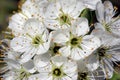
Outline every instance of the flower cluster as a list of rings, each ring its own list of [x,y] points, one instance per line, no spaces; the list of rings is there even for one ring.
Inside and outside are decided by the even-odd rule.
[[[120,47],[120,15],[116,16],[116,10],[110,1],[93,0],[89,1],[90,0],[27,0],[21,5],[21,10],[13,15],[10,19],[8,27],[11,31],[13,36],[12,39],[7,41],[9,49],[4,53],[6,55],[5,60],[7,64],[7,68],[9,71],[3,76],[4,80],[99,80],[110,79],[115,71],[113,66],[117,65],[120,60],[120,51],[119,53]],[[96,22],[91,26],[90,22],[87,17],[81,16],[86,9],[88,9],[91,11],[95,11],[96,15]],[[90,29],[93,28],[95,29]]]

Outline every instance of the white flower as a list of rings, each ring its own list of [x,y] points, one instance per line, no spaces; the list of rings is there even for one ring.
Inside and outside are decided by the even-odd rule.
[[[86,0],[79,0],[82,2],[84,2],[82,3],[86,6],[85,7],[90,9],[95,10],[96,8],[97,3],[101,1],[102,0],[90,0],[92,1]]]
[[[23,64],[21,64],[17,61],[7,58],[5,60],[7,64],[8,68],[9,71],[4,75],[3,74],[3,79],[6,80],[28,80],[29,76],[36,71],[34,67],[33,61],[31,60]]]
[[[29,77],[29,80],[37,80],[35,79],[42,80],[77,80],[77,74],[78,76],[77,71],[77,64],[73,61],[71,61],[64,57],[60,56],[54,56],[56,57],[52,57],[49,63],[49,64],[46,65],[46,66],[38,68],[39,74],[31,75],[33,76]]]
[[[41,22],[42,22],[44,18],[43,14],[43,10],[42,10],[44,6],[40,6],[39,8],[39,4],[43,2],[42,1],[38,4],[36,1],[32,0],[28,0],[22,5],[21,10],[19,13],[15,13],[10,19],[8,28],[9,27],[12,31],[12,32],[15,36],[19,36],[23,34],[24,33],[23,30],[24,27],[27,22],[32,19],[36,19],[40,21]]]
[[[81,19],[76,20],[74,24],[72,26],[70,30],[60,30],[55,32],[57,33],[53,33],[56,35],[54,35],[52,41],[53,39],[53,42],[57,43],[62,45],[63,47],[59,49],[59,51],[63,57],[64,56],[69,57],[75,60],[83,59],[84,58],[88,56],[96,49],[101,45],[100,42],[100,40],[96,37],[92,35],[84,35],[87,34],[89,31],[88,23],[87,19],[83,18],[79,18]]]
[[[120,55],[119,51],[118,51],[120,48],[119,46],[115,46],[118,45],[120,45],[120,39],[113,36],[108,33],[107,33],[104,31],[103,30],[101,25],[99,24],[97,24],[96,28],[98,29],[96,29],[91,33],[97,36],[101,39],[101,47],[99,48],[98,49],[95,53],[94,55],[96,56],[96,59],[98,59],[100,64],[99,63],[100,66],[103,70],[106,78],[111,78],[113,76],[114,68],[113,62],[118,65],[115,61],[120,61],[119,55]]]
[[[45,22],[44,22],[46,26],[50,29],[55,30],[69,28],[71,26],[72,22],[73,21],[78,18],[83,9],[85,9],[85,5],[84,7],[83,4],[81,1],[75,0],[56,0],[52,2],[48,5],[48,6],[45,13]]]
[[[94,34],[98,33],[96,34],[100,33],[104,33],[108,35],[117,36],[118,37],[119,36],[120,38],[120,33],[119,35],[120,31],[120,23],[119,25],[120,21],[120,16],[118,16],[114,18],[116,10],[114,10],[112,3],[109,1],[105,1],[103,5],[101,2],[98,2],[96,10],[96,16],[99,23],[96,24],[95,28],[94,32],[95,30]]]
[[[18,37],[13,38],[13,40],[11,42],[10,47],[15,51],[19,52],[23,52],[23,55],[21,57],[21,62],[25,62],[30,59],[36,54],[44,54],[49,48],[50,42],[50,38],[49,33],[45,27],[44,27],[42,23],[41,24],[38,20],[34,19],[29,20],[27,23],[26,23],[24,28],[23,29],[24,34]]]
[[[120,40],[116,40],[117,42],[112,41],[114,42],[112,42],[111,40],[109,41],[108,42],[109,45],[106,45],[106,43],[104,44],[102,44],[102,46],[96,50],[95,54],[93,54],[97,57],[95,58],[98,59],[100,64],[99,63],[100,66],[103,70],[106,78],[110,79],[113,75],[114,70],[114,66],[113,63],[117,65],[117,66],[119,65],[115,62],[118,61],[120,61],[120,51],[119,53],[120,47],[119,48],[120,43]],[[115,40],[114,38],[113,40]]]
[[[95,27],[95,28],[92,32],[91,34],[96,36],[99,37],[100,41],[101,39],[101,44],[103,44],[109,46],[114,45],[110,43],[118,44],[117,43],[119,42],[119,38],[113,36],[105,31],[103,31],[102,27],[104,27],[100,24],[96,24]]]
[[[88,63],[85,61],[84,60],[79,60],[79,61],[77,61],[77,64],[78,64],[78,80],[103,80],[105,78],[103,71],[101,68],[99,68],[99,66],[96,67],[96,65],[98,65],[98,63],[96,63],[96,61],[95,61],[96,59],[89,60],[89,62]],[[89,59],[91,59],[92,58],[92,56]],[[95,65],[95,64],[97,64]],[[92,62],[93,61],[93,62]],[[92,65],[93,64],[93,65]],[[89,65],[89,66],[88,65]]]

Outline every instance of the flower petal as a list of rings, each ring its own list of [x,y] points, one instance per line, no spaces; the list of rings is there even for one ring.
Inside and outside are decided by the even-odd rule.
[[[85,18],[79,18],[76,20],[75,21],[72,26],[72,32],[71,30],[72,34],[73,34],[77,36],[79,36],[87,34],[89,31],[88,20]]]
[[[104,20],[104,4],[103,6],[102,2],[98,2],[96,8],[96,15],[97,19],[101,24]]]
[[[61,28],[60,24],[58,20],[50,19],[46,19],[44,22],[47,28],[54,30],[56,30],[61,29]]]
[[[112,3],[109,1],[104,1],[104,5],[105,13],[105,19],[106,23],[110,22],[112,18],[115,14],[114,13],[114,9]]]
[[[85,8],[84,4],[80,1],[77,0],[76,2],[77,3],[73,5],[76,5],[72,7],[74,7],[72,11],[68,13],[75,19],[77,19],[81,13]],[[70,8],[70,10],[71,10],[71,9]]]
[[[111,77],[112,79],[114,69],[113,68],[113,63],[112,62],[105,59],[104,58],[104,63],[103,61],[104,65],[101,65],[101,67],[104,71],[106,78],[110,79]]]
[[[46,53],[47,54],[37,55],[34,57],[34,63],[36,67],[43,67],[49,64],[50,59],[50,57],[51,59],[50,54]]]
[[[120,26],[119,22],[120,24],[120,19],[118,19],[118,20],[114,22],[114,23],[110,25],[111,31],[112,32],[114,37],[120,37]],[[117,19],[119,17],[118,15]],[[117,18],[113,19],[114,20]]]
[[[37,49],[38,51],[37,50],[36,54],[43,54],[47,52],[50,46],[50,42],[46,42],[40,45],[39,46]]]
[[[91,34],[100,38],[101,42],[102,45],[107,46],[113,46],[119,44],[120,42],[119,38],[118,38],[107,32],[105,30],[101,24],[97,23],[95,26],[95,28],[92,32]],[[113,32],[117,32],[119,31],[115,31]],[[117,30],[117,29],[116,28],[116,30]],[[105,35],[102,35],[103,34]]]
[[[32,47],[30,48],[24,52],[22,56],[20,57],[21,59],[20,58],[20,63],[24,63],[28,61],[33,58],[34,54],[35,55],[37,51],[38,50],[33,47]]]
[[[25,16],[21,13],[17,13],[13,15],[10,20],[9,23],[8,27],[12,30],[12,33],[16,36],[22,35],[24,31],[23,32],[24,23],[25,23],[27,19],[26,16]]]
[[[77,0],[59,0],[62,8],[62,10],[64,13],[67,14],[68,12],[71,12],[71,10],[73,10],[74,9],[74,6],[76,5]],[[75,5],[74,5],[75,4]]]
[[[69,36],[70,36],[68,31],[66,30],[62,30],[64,31],[58,30],[60,31],[56,31],[53,36],[53,42],[58,43],[64,43],[68,41],[69,40]]]
[[[45,13],[45,17],[48,19],[53,19],[54,20],[58,18],[60,13],[60,7],[61,9],[59,2],[57,1],[49,4]]]
[[[86,65],[89,71],[93,71],[97,69],[99,66],[99,62],[96,55],[92,54],[94,55],[91,55],[85,59]]]
[[[10,46],[14,51],[21,52],[27,51],[31,45],[30,40],[28,38],[24,37],[20,36],[22,37],[17,37],[13,38],[13,39],[10,44]]]
[[[79,60],[85,58],[84,51],[78,48],[72,48],[70,58],[72,58],[74,60]]]
[[[93,10],[97,9],[96,8],[97,3],[101,1],[102,0],[90,0],[92,1],[87,0],[83,0],[84,5],[88,8],[92,9]]]
[[[33,17],[38,19],[41,20],[42,20],[43,16],[42,11],[39,9],[43,7],[39,7],[38,3],[35,3],[37,2],[30,0],[29,0],[25,1],[25,2],[22,6],[22,8],[21,6],[23,14],[27,16],[29,18],[33,18]],[[32,6],[29,6],[30,5]]]
[[[59,67],[65,63],[66,61],[67,63],[67,58],[66,58],[62,56],[55,56],[51,58],[53,64],[54,64]]]
[[[72,74],[78,73],[77,72],[77,66],[76,62],[72,61],[68,61],[70,62],[65,63],[63,67],[63,69],[66,75],[69,76]],[[71,75],[71,77],[72,77],[72,76]]]
[[[22,64],[25,70],[26,69],[28,72],[33,73],[36,71],[35,68],[34,64],[32,60],[29,60],[29,61],[23,64]]]
[[[68,46],[66,46],[59,49],[60,54],[62,54],[62,56],[68,57],[70,54],[70,48],[72,47]]]
[[[83,40],[81,46],[84,50],[89,51],[89,55],[90,54],[99,47],[101,46],[101,41],[99,40],[100,39],[92,35],[87,35],[83,37]]]
[[[40,73],[42,74],[37,74],[30,76],[28,80],[53,80],[52,76],[49,76],[49,73]]]
[[[25,23],[24,28],[24,30],[27,36],[28,35],[32,37],[36,36],[37,35],[42,35],[45,30],[47,31],[41,22],[35,19],[30,19]]]

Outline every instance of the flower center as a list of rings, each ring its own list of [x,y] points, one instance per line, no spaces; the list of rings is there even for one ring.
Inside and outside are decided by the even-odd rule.
[[[99,56],[104,57],[106,52],[105,51],[105,50],[106,49],[102,48],[98,51],[99,55]]]
[[[53,48],[53,52],[56,53],[57,53],[60,48],[60,46],[56,46]]]
[[[83,73],[77,73],[79,74],[78,79],[81,80],[87,80],[87,75],[89,75],[85,72],[81,72]]]
[[[72,46],[73,45],[77,45],[79,42],[77,41],[80,41],[76,38],[72,38],[71,41]]]
[[[61,76],[62,73],[60,69],[58,68],[57,68],[53,70],[53,75],[57,76]]]
[[[33,39],[33,43],[32,41],[33,45],[38,46],[38,45],[43,43],[44,42],[41,37],[42,36],[35,36]]]
[[[106,53],[106,49],[105,48],[102,48],[98,49],[98,54],[100,57],[104,57]]]
[[[78,47],[82,49],[80,45],[82,41],[82,37],[72,37],[69,42],[69,44],[73,47]]]
[[[62,14],[59,19],[58,19],[61,25],[62,25],[66,24],[71,25],[71,19],[68,15],[64,14]]]
[[[100,59],[106,56],[106,52],[108,49],[109,48],[101,47],[103,48],[99,48],[97,51],[98,56],[99,54],[99,60],[102,60]]]

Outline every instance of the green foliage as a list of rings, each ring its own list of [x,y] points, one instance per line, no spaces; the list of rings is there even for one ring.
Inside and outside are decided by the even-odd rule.
[[[113,77],[109,80],[120,80],[120,73],[114,73]]]
[[[94,15],[95,17],[95,12],[90,10],[90,9],[87,8],[85,9],[81,12],[80,17],[84,17],[88,19],[90,26],[93,22],[94,23],[95,18]]]
[[[18,9],[17,5],[19,4],[17,4],[19,0],[0,0],[0,32],[8,26],[8,22],[9,20],[10,14],[13,14],[13,11],[17,11],[17,7]]]

